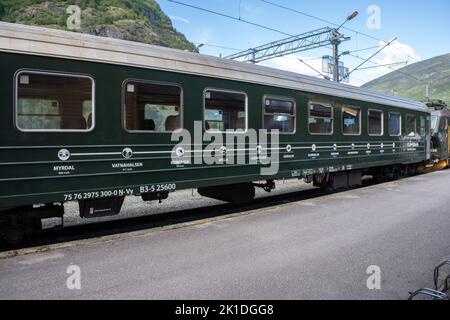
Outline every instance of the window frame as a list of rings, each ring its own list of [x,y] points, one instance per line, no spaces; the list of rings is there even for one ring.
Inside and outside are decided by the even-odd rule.
[[[263,110],[262,115],[262,129],[267,131],[267,133],[271,134],[275,134],[273,133],[268,131],[270,129],[265,128],[265,116],[268,115],[272,115],[275,113],[266,113],[266,109],[265,111],[266,106],[265,104],[267,99],[278,100],[280,101],[293,102],[293,115],[288,115],[289,117],[293,117],[294,119],[294,130],[291,132],[278,132],[279,135],[295,135],[297,132],[297,106],[296,99],[292,97],[279,96],[273,95],[268,94],[263,96],[262,103]]]
[[[405,116],[406,124],[408,124],[408,116],[413,117],[415,118],[414,125],[414,134],[416,135],[418,134],[417,129],[417,116],[413,114],[406,114]],[[407,137],[410,133],[405,132],[405,135],[407,135]],[[405,130],[407,129],[405,126]]]
[[[204,132],[211,134],[244,134],[248,133],[249,125],[249,121],[248,114],[249,116],[248,107],[248,96],[247,92],[228,89],[223,89],[208,87],[203,90],[202,99],[203,100],[202,107],[202,116],[203,128]],[[240,129],[231,129],[235,132],[228,132],[227,130],[223,131],[216,130],[206,129],[206,121],[205,117],[206,103],[206,91],[213,91],[226,93],[243,94],[245,97],[245,115],[246,113],[245,122],[245,130]],[[238,132],[237,130],[242,130]]]
[[[89,133],[95,130],[96,124],[96,85],[94,77],[88,74],[81,74],[69,72],[55,71],[44,70],[34,69],[19,69],[14,75],[14,118],[13,120],[15,128],[20,131],[26,133]],[[91,80],[92,116],[92,126],[88,129],[24,129],[19,127],[18,122],[19,110],[18,106],[19,98],[19,79],[21,74],[25,73],[28,74],[55,76],[64,77],[82,78]]]
[[[341,108],[341,132],[343,136],[361,136],[362,134],[362,108],[357,106],[345,105]],[[359,115],[360,113],[359,120],[359,133],[344,133],[344,116],[343,118],[345,108],[350,108],[359,109]]]
[[[388,115],[388,133],[390,137],[398,137],[402,136],[403,132],[403,121],[402,116],[400,112],[389,112]],[[395,135],[390,133],[389,127],[390,115],[393,114],[400,116],[398,117],[399,121],[399,133]]]
[[[334,106],[330,103],[321,102],[317,101],[309,101],[308,104],[308,131],[309,135],[322,136],[330,136],[334,135],[335,120],[334,113]],[[331,107],[331,111],[332,127],[331,133],[312,133],[310,130],[310,126],[309,119],[311,116],[310,114],[311,110],[310,108],[311,104],[319,104]]]
[[[372,108],[367,110],[367,130],[368,136],[370,136],[379,137],[384,136],[384,111],[382,110],[376,109],[372,109]],[[369,122],[370,113],[371,111],[380,112],[381,114],[381,133],[379,134],[370,134],[370,120]]]
[[[181,130],[184,129],[184,91],[182,86],[178,83],[163,82],[159,81],[139,79],[135,78],[126,78],[122,83],[122,90],[121,94],[122,98],[122,126],[123,130],[130,134],[171,134],[177,130]],[[129,82],[138,82],[148,84],[157,84],[155,85],[178,87],[180,90],[180,104],[179,109],[180,107],[180,128],[173,131],[166,131],[144,130],[129,130],[126,126],[126,116],[125,93],[126,87]]]

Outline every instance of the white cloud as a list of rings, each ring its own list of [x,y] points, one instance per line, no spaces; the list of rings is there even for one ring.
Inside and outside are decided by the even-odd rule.
[[[396,66],[392,66],[391,68],[385,67],[380,67],[362,70],[354,73],[358,76],[356,77],[363,79],[367,82],[375,79],[393,71],[394,70],[399,69],[403,67],[407,64],[411,64],[421,60],[420,56],[415,52],[414,48],[406,44],[404,44],[398,41],[394,41],[391,45],[387,47],[371,60],[375,62],[379,65],[387,65],[401,62],[405,62],[404,64],[400,64]],[[376,66],[376,65],[369,62],[361,68],[367,67]],[[379,48],[381,48],[386,44],[380,41]],[[371,56],[367,53],[367,57]]]
[[[187,24],[190,24],[190,21],[189,20],[182,17],[176,16],[169,16],[171,20],[175,21],[179,21]]]
[[[381,52],[377,62],[385,64],[399,62],[403,61],[407,61],[411,64],[417,60],[421,60],[419,56],[411,46],[402,43],[397,40],[393,42]],[[380,48],[386,44],[381,41],[379,44]]]

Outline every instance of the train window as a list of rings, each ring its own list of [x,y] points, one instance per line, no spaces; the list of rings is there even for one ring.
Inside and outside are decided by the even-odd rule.
[[[333,107],[329,104],[313,102],[309,102],[309,116],[308,120],[309,124],[309,133],[319,135],[329,135],[333,134]]]
[[[432,131],[436,131],[439,118],[437,117],[439,116],[433,115],[431,117],[431,129]]]
[[[221,90],[207,89],[204,93],[204,128],[208,131],[216,131],[223,132],[229,130],[247,130],[247,96],[245,93]]]
[[[420,118],[420,134],[421,136],[425,136],[426,134],[426,125],[425,118],[426,117],[422,116]]]
[[[401,134],[401,125],[402,127],[401,119],[401,115],[398,113],[389,113],[389,135],[392,136],[400,136]]]
[[[417,131],[416,122],[416,116],[408,114],[406,116],[405,135],[415,135]]]
[[[344,135],[360,135],[361,133],[361,109],[357,107],[343,107],[342,110],[342,130]]]
[[[441,130],[448,130],[448,122],[445,117],[442,117],[441,120]]]
[[[124,83],[124,121],[125,129],[131,132],[159,133],[170,132],[182,128],[182,107],[181,103],[182,99],[182,90],[179,86],[175,85],[152,82],[131,80]]]
[[[30,71],[23,71],[17,74],[16,81],[16,126],[23,131],[48,132],[75,131],[79,132],[92,130],[94,127],[94,82],[90,77],[76,75]]]
[[[279,130],[279,133],[288,133],[292,134],[295,133],[296,125],[296,104],[293,99],[285,98],[278,98],[264,97],[264,121],[263,128],[269,130]]]
[[[368,134],[371,136],[382,136],[384,132],[383,125],[383,112],[379,110],[368,110]]]

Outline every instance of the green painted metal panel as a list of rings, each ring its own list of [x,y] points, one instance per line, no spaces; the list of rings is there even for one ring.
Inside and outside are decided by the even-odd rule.
[[[388,111],[399,112],[403,118],[408,114],[416,115],[417,119],[425,113],[286,89],[178,73],[133,68],[125,66],[66,60],[37,56],[0,53],[0,95],[1,99],[0,136],[0,208],[7,208],[38,203],[45,203],[122,195],[134,195],[159,188],[182,189],[276,178],[299,177],[312,172],[335,171],[365,168],[400,163],[416,163],[426,160],[426,139],[413,140],[405,136],[391,137],[387,136]],[[129,78],[178,84],[183,90],[183,127],[192,132],[194,128],[194,121],[203,121],[203,93],[206,88],[216,88],[246,92],[248,99],[248,128],[261,129],[263,116],[263,97],[267,95],[294,98],[297,104],[296,131],[295,135],[280,135],[280,170],[276,176],[270,177],[260,175],[261,164],[245,165],[217,165],[195,164],[175,165],[171,163],[171,152],[177,142],[171,142],[169,133],[130,133],[122,128],[122,85]],[[20,70],[36,70],[90,75],[95,81],[95,106],[96,118],[94,131],[86,133],[36,133],[22,132],[14,126],[14,75]],[[325,136],[312,135],[308,133],[308,101],[320,101],[332,103],[337,107],[334,113],[334,134]],[[359,106],[362,110],[361,136],[343,136],[341,126],[342,116],[339,108],[344,105]],[[384,111],[384,137],[368,136],[367,109],[375,109]],[[71,155],[68,161],[61,161],[58,157],[58,151],[66,148]],[[122,151],[129,147],[134,153],[131,158],[124,158]],[[288,144],[292,150],[286,151]]]

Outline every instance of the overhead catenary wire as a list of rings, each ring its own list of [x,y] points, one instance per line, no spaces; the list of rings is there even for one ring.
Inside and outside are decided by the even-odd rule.
[[[279,8],[299,14],[319,21],[336,26],[338,26],[338,24],[332,21],[327,20],[308,13],[295,9],[282,5],[278,4],[268,0],[259,0],[262,2]],[[380,42],[385,43],[389,42],[384,40],[373,36],[344,26],[342,28],[352,32],[355,32],[356,34],[360,34],[364,36]],[[416,61],[416,62],[420,61],[420,60],[403,51],[402,49],[395,47],[395,50],[399,51],[407,56],[411,59]]]
[[[373,54],[359,65],[351,71],[345,76],[347,78],[354,72],[360,68],[363,65],[369,61],[370,61],[370,59],[374,57],[383,50],[391,44],[397,39],[395,38],[392,40],[391,40],[385,45],[376,52]]]
[[[194,42],[195,45],[201,45],[214,48],[223,49],[239,52],[240,51],[244,51],[243,49],[233,48],[234,47],[223,46],[215,44],[213,44],[202,42]]]
[[[210,13],[216,15],[224,17],[238,21],[251,25],[261,28],[287,36],[294,36],[290,34],[279,30],[274,28],[269,27],[240,18],[235,17],[227,14],[222,13],[208,9],[200,7],[190,4],[174,0],[166,0],[169,2],[188,7],[198,10]]]
[[[188,7],[201,11],[220,16],[240,22],[244,23],[267,30],[281,34],[287,36],[294,37],[295,35],[279,30],[275,28],[269,27],[247,20],[212,10],[179,1],[175,0],[166,0],[169,2]],[[379,66],[387,68],[393,71],[399,72],[403,74],[420,82],[426,83],[426,82],[413,76],[388,66],[385,66],[371,60],[368,60],[357,55],[350,53],[348,55],[361,60],[370,62]],[[284,9],[296,12],[319,20],[328,24],[332,24],[337,26],[337,24],[299,11],[297,10],[282,6],[271,2],[266,0],[260,0],[260,1],[284,8]],[[358,32],[348,28],[344,27],[342,28],[349,30],[353,32]],[[375,39],[379,41],[385,42],[384,40],[380,39]],[[325,48],[332,49],[331,47],[324,46]],[[343,53],[340,50],[339,53]],[[360,32],[359,32],[361,34],[366,35]]]
[[[183,2],[175,0],[166,0],[169,2],[188,7],[205,12],[223,17],[248,24],[274,32],[291,37],[294,37],[295,35],[274,28],[261,25],[248,20],[242,19],[240,16],[239,18],[226,14],[197,6]],[[217,46],[215,47],[234,50],[236,51],[237,49],[226,47]],[[357,50],[360,51],[367,50],[375,48],[378,48],[378,46]],[[216,45],[207,45],[213,47]],[[325,48],[332,49],[331,47],[327,47]],[[355,51],[349,51],[352,52],[357,52]],[[326,22],[326,20],[323,21]],[[245,50],[240,50],[243,51]]]
[[[303,60],[299,58],[298,59],[299,61],[314,71],[319,75],[325,79],[328,80],[330,80],[330,77],[329,76],[325,75],[312,66],[307,63]]]

